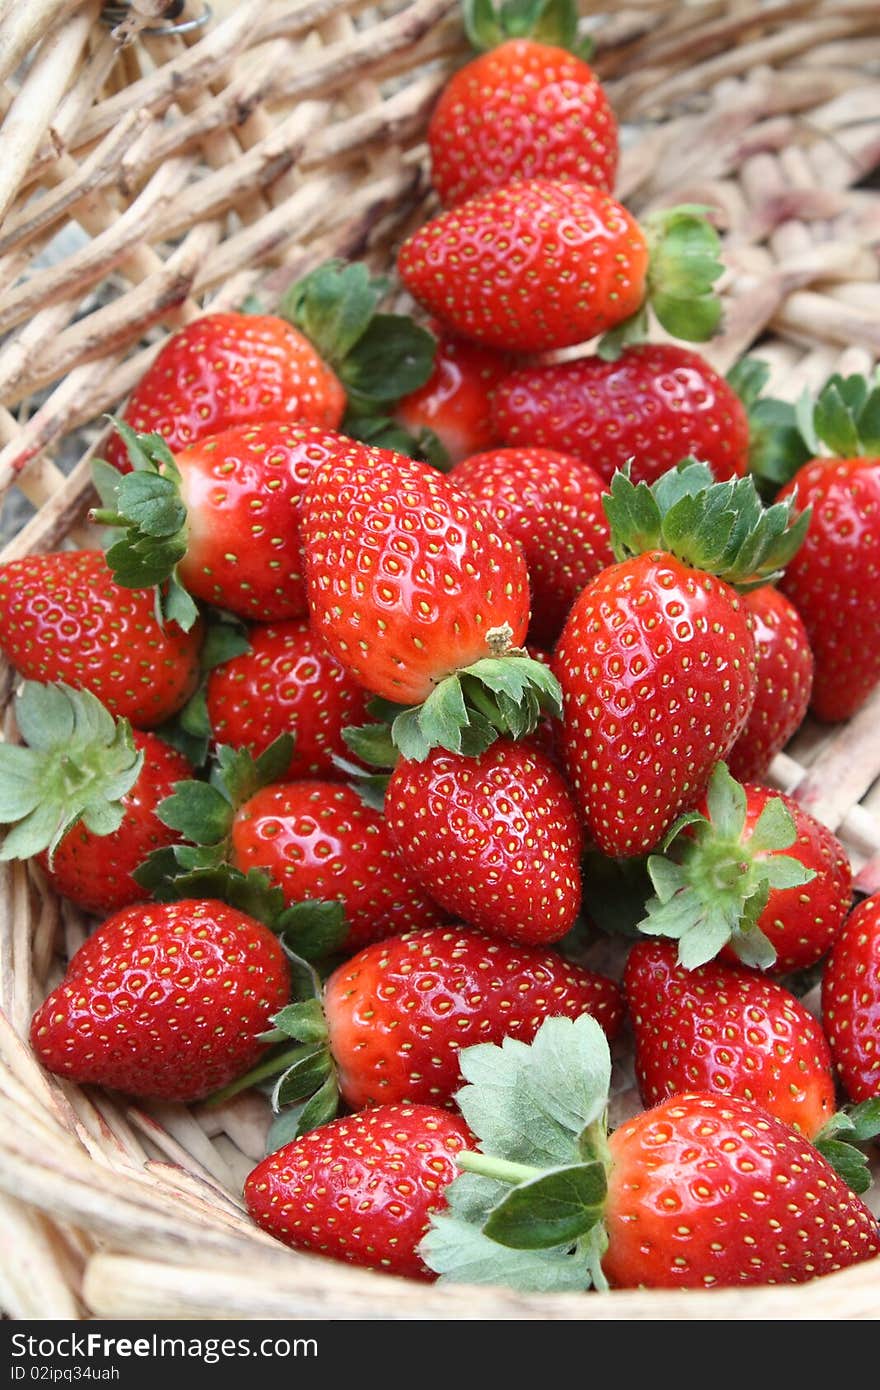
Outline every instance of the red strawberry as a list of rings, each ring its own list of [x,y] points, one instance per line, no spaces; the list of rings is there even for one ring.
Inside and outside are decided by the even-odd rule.
[[[307,608],[300,526],[301,500],[317,467],[330,461],[368,467],[387,455],[337,434],[306,425],[270,422],[235,427],[173,455],[158,438],[125,434],[136,471],[122,478],[106,469],[96,471],[96,480],[107,506],[92,513],[96,521],[124,530],[107,555],[118,581],[135,587],[171,581],[164,607],[184,623],[197,612],[187,594],[248,619],[268,621],[304,615]]]
[[[731,773],[740,781],[755,781],[763,778],[776,754],[784,747],[803,721],[809,702],[813,678],[813,657],[802,621],[792,603],[773,586],[763,586],[743,595],[744,603],[752,618],[757,661],[755,701],[745,726],[727,759]]]
[[[601,191],[584,184],[535,178],[482,194],[429,221],[405,242],[398,256],[398,271],[411,294],[449,329],[486,345],[508,351],[536,352],[579,344],[640,314],[649,294],[662,323],[674,332],[697,340],[712,335],[720,311],[709,290],[721,269],[716,259],[717,237],[692,213],[674,209],[658,214],[645,233],[622,206]],[[664,282],[675,285],[675,295],[666,294]]]
[[[446,1189],[447,1211],[436,1215],[420,1250],[429,1267],[446,1278],[546,1291],[589,1287],[712,1288],[753,1284],[798,1283],[880,1255],[880,1236],[874,1216],[811,1143],[779,1119],[743,1098],[688,1091],[642,1113],[606,1137],[604,1114],[611,1066],[607,1043],[591,1018],[546,1020],[531,1045],[471,1048],[461,1055],[462,1074],[469,1083],[455,1099],[483,1151],[462,1153],[455,1161],[470,1177]]]
[[[822,984],[822,1017],[835,1065],[848,1095],[855,1101],[864,1101],[880,1096],[880,894],[865,901],[852,913],[833,944],[826,966]]]
[[[492,390],[512,371],[513,361],[511,357],[452,336],[440,333],[431,376],[421,388],[400,400],[394,410],[395,419],[417,437],[421,431],[430,430],[437,436],[452,464],[497,443],[491,418]]]
[[[693,462],[663,476],[650,492],[643,483],[637,491],[623,474],[617,474],[606,502],[615,552],[622,558],[586,587],[574,605],[555,652],[554,668],[563,690],[562,754],[586,828],[605,855],[634,856],[654,848],[679,813],[695,804],[715,764],[734,746],[755,700],[755,655],[748,614],[731,583],[751,584],[786,561],[799,541],[802,525],[786,532],[788,510],[762,513],[751,479],[713,485],[708,467]]]
[[[300,330],[280,317],[229,312],[204,315],[171,336],[132,394],[122,417],[137,432],[160,434],[173,451],[234,426],[254,425],[264,421],[299,421],[333,429],[341,422],[347,398],[339,379]],[[104,450],[108,462],[124,472],[131,466],[122,438],[114,434]]]
[[[664,941],[645,941],[634,944],[627,961],[623,984],[636,1040],[636,1073],[642,1101],[647,1107],[685,1091],[703,1091],[750,1100],[813,1139],[836,1110],[829,1049],[820,1025],[789,991],[744,969],[709,963],[689,971],[677,963],[675,945]]]
[[[536,176],[577,180],[610,192],[616,175],[618,147],[617,125],[603,89],[588,64],[563,48],[528,38],[515,38],[474,59],[451,78],[436,105],[428,129],[433,185],[447,207],[491,189]]]
[[[549,646],[554,643],[573,602],[588,581],[613,561],[609,527],[601,502],[606,485],[588,465],[549,449],[497,449],[470,457],[452,470],[449,481],[486,508],[497,524],[522,545],[528,568],[533,611],[530,628],[535,640]]]
[[[250,629],[250,650],[214,669],[208,680],[206,696],[210,724],[217,741],[235,747],[248,747],[258,756],[280,735],[289,731],[294,737],[293,755],[284,776],[285,781],[311,777],[342,778],[333,761],[333,755],[351,757],[341,733],[345,727],[360,725],[366,718],[367,692],[346,673],[304,619]]]
[[[716,768],[696,813],[682,819],[682,830],[664,858],[653,857],[647,866],[658,895],[647,904],[648,914],[640,928],[647,933],[679,939],[679,960],[690,969],[720,953],[723,960],[786,972],[815,964],[830,948],[849,909],[852,878],[847,854],[833,834],[790,799],[759,786],[737,784],[722,765]]]
[[[798,506],[813,508],[809,528],[801,552],[793,559],[781,586],[802,617],[815,662],[811,707],[818,718],[831,722],[849,718],[865,703],[880,680],[880,635],[874,606],[865,597],[876,593],[880,571],[880,456],[813,460],[801,468],[779,497],[796,497]]]
[[[454,1159],[470,1142],[470,1133],[461,1118],[428,1105],[385,1105],[358,1115],[337,1119],[271,1153],[250,1173],[243,1192],[250,1216],[265,1230],[288,1245],[377,1270],[422,1279],[432,1277],[418,1254],[418,1245],[428,1229],[431,1213],[444,1209],[444,1189],[458,1174]]]
[[[199,677],[200,622],[186,633],[173,621],[161,627],[154,613],[154,596],[149,590],[124,588],[116,585],[100,551],[67,551],[43,555],[32,555],[0,565],[0,648],[21,676],[42,682],[64,681],[72,687],[91,691],[112,714],[130,719],[138,728],[160,725],[183,706],[196,687]]]
[[[318,468],[305,495],[302,526],[312,623],[335,657],[358,682],[387,700],[419,707],[399,714],[393,725],[394,739],[406,757],[424,757],[433,745],[454,751],[480,751],[503,731],[520,736],[534,729],[542,706],[556,707],[557,692],[551,673],[518,650],[528,626],[529,598],[526,564],[519,545],[495,527],[486,513],[429,466],[387,452],[367,466],[329,463]]]
[[[746,411],[736,394],[699,354],[674,344],[648,344],[628,347],[614,361],[591,356],[555,365],[524,367],[508,375],[493,393],[492,418],[497,437],[513,447],[532,446],[559,450],[580,457],[607,480],[629,463],[633,480],[652,483],[686,455],[708,463],[718,481],[746,473],[749,455],[749,425]]]
[[[880,1255],[880,1236],[874,1216],[818,1152],[786,1124],[743,1099],[700,1094],[679,1095],[623,1125],[608,1139],[611,1158],[606,1216],[608,1249],[601,1263],[613,1287],[686,1288],[738,1287],[752,1284],[799,1283]]]
[[[282,891],[287,904],[317,900],[342,902],[348,928],[343,945],[350,951],[390,934],[438,925],[444,916],[420,886],[405,859],[398,854],[382,815],[364,803],[351,787],[323,781],[305,781],[267,786],[250,797],[234,814],[230,834],[230,861],[243,874],[254,868],[263,870]]]
[[[289,971],[280,943],[266,927],[218,901],[185,901],[129,907],[109,918],[74,954],[64,979],[33,1016],[30,1041],[39,1059],[49,1070],[76,1082],[105,1085],[131,1094],[170,1100],[197,1100],[251,1067],[266,1049],[258,1036],[267,1029],[271,1016],[289,997]]]
[[[422,762],[399,761],[391,777],[385,801],[389,828],[402,858],[431,896],[452,914],[475,927],[506,940],[538,945],[560,940],[572,927],[580,904],[580,829],[566,786],[550,760],[535,747],[503,739],[474,759],[435,750]]]

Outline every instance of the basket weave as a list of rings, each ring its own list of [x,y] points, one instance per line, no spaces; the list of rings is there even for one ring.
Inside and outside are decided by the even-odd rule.
[[[120,403],[168,333],[210,308],[235,307],[255,291],[267,306],[302,271],[330,255],[361,256],[386,269],[394,242],[423,210],[427,187],[422,136],[433,98],[463,52],[456,0],[399,0],[365,11],[362,0],[215,0],[211,24],[162,36],[161,0],[140,0],[115,32],[100,22],[100,0],[33,0],[0,7],[0,286],[0,491],[15,521],[26,497],[32,512],[1,558],[81,540],[90,493],[88,453],[69,469],[74,453],[99,437],[94,418]],[[880,1269],[875,1261],[798,1289],[538,1296],[404,1283],[286,1250],[252,1227],[241,1210],[241,1180],[262,1154],[268,1112],[261,1096],[244,1095],[219,1110],[128,1103],[45,1076],[26,1048],[29,1017],[86,933],[82,915],[48,893],[38,873],[12,864],[0,881],[0,1303],[16,1318],[132,1317],[827,1318],[880,1316]],[[880,352],[880,198],[867,177],[880,161],[880,24],[875,0],[716,1],[636,0],[586,18],[597,39],[596,64],[628,133],[619,191],[637,213],[670,202],[701,202],[717,208],[726,243],[726,327],[706,355],[723,369],[756,342],[772,370],[772,393],[792,399],[836,370],[867,372]],[[880,698],[844,727],[807,726],[773,766],[772,778],[845,840],[864,892],[880,889]],[[0,690],[8,727],[12,673],[2,668]],[[182,19],[198,20],[203,6],[194,0]]]

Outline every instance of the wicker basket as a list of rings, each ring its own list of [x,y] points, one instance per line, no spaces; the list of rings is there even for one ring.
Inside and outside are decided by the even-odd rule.
[[[88,456],[72,462],[100,433],[93,421],[124,398],[169,332],[211,308],[236,306],[255,291],[268,307],[291,280],[328,255],[358,255],[387,267],[393,244],[423,208],[427,188],[421,132],[436,92],[463,50],[456,0],[397,0],[365,11],[362,0],[216,0],[208,23],[201,0],[185,5],[182,28],[168,33],[161,0],[139,0],[113,29],[98,0],[31,0],[0,7],[3,160],[0,173],[0,487],[9,531],[31,510],[1,558],[81,539],[90,492]],[[409,1284],[285,1250],[250,1225],[240,1203],[241,1180],[262,1152],[268,1111],[260,1095],[244,1095],[220,1110],[132,1104],[44,1076],[25,1045],[30,1014],[85,934],[81,915],[48,894],[38,873],[4,866],[0,900],[0,1214],[5,1232],[0,1294],[5,1311],[18,1318],[137,1317],[715,1318],[880,1316],[880,1267],[869,1264],[798,1289],[526,1297],[500,1291]],[[880,160],[880,28],[876,0],[709,0],[634,0],[584,18],[597,37],[597,65],[628,134],[619,189],[638,213],[658,202],[703,202],[716,208],[726,233],[726,328],[707,354],[724,369],[755,342],[773,370],[772,391],[791,398],[836,370],[867,371],[880,353],[880,197],[867,178]],[[806,727],[773,766],[773,779],[842,835],[866,892],[880,888],[880,782],[880,698],[844,728]],[[7,708],[13,679],[4,669],[0,688]]]

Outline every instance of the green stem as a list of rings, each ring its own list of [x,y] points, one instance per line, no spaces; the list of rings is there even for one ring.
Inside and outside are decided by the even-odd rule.
[[[206,1103],[212,1107],[222,1104],[241,1092],[266,1080],[274,1078],[291,1065],[303,1054],[303,1043],[298,1043],[295,1047],[280,1055],[271,1056],[245,1074],[210,1096]]]
[[[460,1169],[515,1186],[540,1176],[542,1170],[532,1166],[507,1161],[481,1153],[466,1151],[456,1156],[456,1164]]]

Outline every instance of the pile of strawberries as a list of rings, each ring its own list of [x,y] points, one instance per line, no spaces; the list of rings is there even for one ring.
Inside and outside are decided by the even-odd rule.
[[[32,1020],[32,1046],[50,1072],[140,1097],[216,1103],[254,1085],[272,1096],[269,1151],[244,1188],[253,1219],[286,1243],[398,1274],[545,1289],[720,1286],[801,1281],[880,1255],[878,1224],[858,1194],[869,1182],[863,1149],[880,1130],[880,896],[852,909],[851,865],[834,835],[762,779],[810,706],[820,720],[848,719],[880,683],[880,386],[839,376],[795,411],[764,400],[761,366],[747,361],[726,382],[691,348],[643,341],[652,312],[669,336],[703,342],[719,324],[717,237],[699,208],[668,208],[640,225],[613,197],[617,128],[602,87],[577,49],[575,12],[557,3],[538,16],[542,41],[522,35],[522,7],[473,6],[469,32],[484,52],[448,83],[428,131],[435,188],[444,209],[401,246],[397,272],[431,326],[381,311],[388,286],[359,265],[326,264],[291,289],[277,313],[210,314],[171,337],[131,397],[94,473],[110,548],[35,555],[0,566],[0,648],[22,678],[15,709],[22,743],[0,747],[2,857],[35,857],[58,892],[103,918]],[[628,1028],[645,1112],[608,1133],[609,1044]],[[622,985],[579,964],[584,938],[612,915],[624,919]],[[798,998],[822,974],[822,1024]]]

